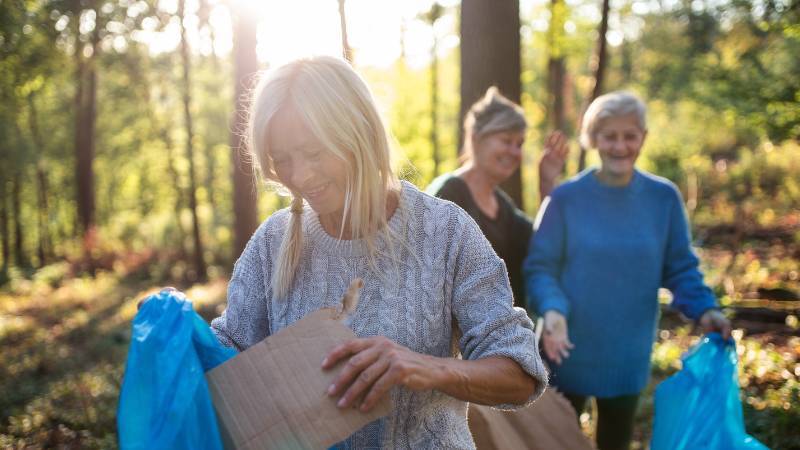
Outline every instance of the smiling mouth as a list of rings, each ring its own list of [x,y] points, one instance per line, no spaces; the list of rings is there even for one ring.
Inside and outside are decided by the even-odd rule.
[[[318,196],[324,192],[327,187],[328,187],[329,183],[326,183],[322,185],[313,189],[306,190],[305,193],[307,197],[313,198]]]

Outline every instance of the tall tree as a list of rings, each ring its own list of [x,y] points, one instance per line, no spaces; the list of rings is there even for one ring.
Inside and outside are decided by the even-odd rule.
[[[564,52],[564,26],[567,14],[567,7],[564,0],[552,0],[550,5],[551,13],[550,22],[547,33],[548,63],[547,71],[548,75],[548,85],[549,107],[547,112],[549,125],[552,129],[564,131],[566,122],[565,117],[565,84],[566,70]]]
[[[460,36],[461,78],[461,103],[459,117],[459,147],[463,147],[463,119],[470,106],[481,97],[490,86],[495,85],[507,98],[519,103],[521,94],[520,72],[521,68],[520,53],[520,24],[518,0],[464,0],[461,4]],[[519,169],[501,186],[521,208],[523,203],[520,171]]]
[[[340,24],[342,47],[343,56],[345,60],[352,64],[353,62],[353,53],[352,49],[349,44],[347,32],[347,24],[346,17],[345,4],[346,0],[337,0],[338,4],[338,8],[340,20]]]
[[[230,138],[233,187],[234,227],[234,256],[238,258],[255,230],[258,222],[257,216],[255,179],[251,160],[248,156],[244,138],[247,118],[246,113],[249,103],[248,94],[253,82],[254,75],[257,71],[256,44],[256,23],[253,15],[242,9],[241,5],[233,10],[234,24],[234,80],[235,84],[234,105]]]
[[[189,182],[188,195],[193,227],[192,231],[194,246],[193,262],[197,280],[205,280],[207,276],[203,252],[203,245],[200,230],[200,226],[197,211],[198,207],[196,189],[195,161],[193,143],[194,134],[193,127],[191,105],[191,62],[188,42],[186,35],[186,21],[185,0],[178,0],[178,14],[180,18],[180,50],[182,65],[182,94],[185,130],[186,130],[186,155],[188,163],[188,176]]]
[[[101,28],[96,8],[90,7],[76,11],[75,16],[78,20],[74,20],[75,36],[76,92],[75,99],[76,114],[75,135],[77,198],[78,217],[85,245],[90,247],[93,241],[92,236],[95,223],[95,196],[93,162],[95,151],[95,138],[97,91],[97,75],[96,68]],[[84,36],[82,23],[91,28],[83,44]],[[91,255],[90,248],[86,248],[87,257]]]
[[[2,245],[2,257],[3,261],[2,270],[5,270],[10,264],[9,258],[10,256],[10,242],[8,224],[8,211],[7,206],[6,181],[5,174],[1,174],[4,176],[0,176],[0,241]]]
[[[603,0],[602,7],[602,15],[600,24],[598,30],[596,53],[592,61],[592,65],[594,74],[592,90],[582,110],[582,114],[591,102],[601,95],[602,91],[607,63],[607,48],[606,37],[608,29],[608,20],[610,9],[610,4],[609,0]],[[587,149],[581,144],[579,154],[578,169],[581,172],[585,167],[585,162]]]
[[[442,16],[444,9],[438,2],[434,2],[429,11],[422,15],[423,20],[430,26],[432,36],[431,57],[430,78],[431,100],[430,110],[431,118],[431,127],[430,136],[432,148],[433,170],[433,177],[438,176],[441,157],[440,152],[438,134],[438,109],[439,105],[438,96],[439,92],[438,79],[438,38],[435,27],[436,23]]]
[[[12,207],[14,227],[14,242],[15,262],[18,267],[27,267],[29,263],[28,259],[24,250],[23,239],[23,234],[21,198],[21,194],[22,182],[20,173],[17,169],[12,176]]]
[[[48,188],[47,163],[44,156],[45,148],[45,143],[38,124],[38,113],[35,100],[35,93],[31,92],[28,96],[28,123],[32,140],[33,140],[34,152],[36,159],[35,165],[37,188],[37,207],[38,239],[37,252],[40,266],[46,265],[51,253],[51,242],[49,228]]]

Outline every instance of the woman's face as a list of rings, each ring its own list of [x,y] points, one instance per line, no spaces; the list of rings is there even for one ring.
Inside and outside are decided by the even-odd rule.
[[[473,159],[475,167],[485,172],[493,179],[500,183],[509,178],[520,165],[522,156],[522,148],[525,138],[525,131],[513,131],[509,130],[492,133],[476,139],[473,145]]]
[[[616,178],[626,178],[632,175],[635,163],[638,157],[647,133],[640,129],[636,116],[630,115],[607,118],[603,121],[597,131],[595,137],[597,147],[602,164],[601,170]]]
[[[279,181],[290,190],[301,195],[321,218],[330,218],[337,222],[341,220],[344,208],[346,187],[346,163],[337,157],[316,138],[294,106],[288,104],[272,120],[268,135],[269,154]]]

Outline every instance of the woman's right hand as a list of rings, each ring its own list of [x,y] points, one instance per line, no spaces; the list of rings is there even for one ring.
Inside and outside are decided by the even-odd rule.
[[[569,340],[567,323],[565,317],[560,313],[554,310],[550,310],[545,313],[544,320],[544,331],[542,339],[545,352],[549,359],[560,365],[563,360],[569,357],[569,350],[575,347]]]

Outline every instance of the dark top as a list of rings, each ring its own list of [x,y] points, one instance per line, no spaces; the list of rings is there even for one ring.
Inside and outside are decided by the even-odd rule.
[[[516,207],[512,199],[504,192],[498,188],[494,190],[499,205],[497,217],[493,219],[486,215],[478,206],[474,200],[465,181],[451,173],[438,176],[428,187],[427,193],[453,202],[465,210],[477,223],[499,257],[505,262],[514,297],[514,305],[526,308],[525,286],[522,270],[522,264],[528,252],[528,244],[533,231],[532,223],[525,214]]]

